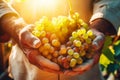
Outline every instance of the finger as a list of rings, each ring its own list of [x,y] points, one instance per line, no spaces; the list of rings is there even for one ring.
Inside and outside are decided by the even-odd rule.
[[[42,70],[52,73],[59,74],[63,74],[63,72],[62,71],[58,71],[51,69],[47,68],[44,66],[42,66]]]
[[[103,45],[105,38],[104,40],[104,35],[102,34],[96,34],[96,38],[94,39],[92,43],[93,47],[95,50],[99,50]]]
[[[99,60],[101,53],[97,51],[96,51],[95,55],[93,57],[94,62],[93,66],[99,62]]]
[[[65,70],[64,75],[71,76],[77,75],[82,73],[83,72],[73,71],[68,71],[70,70],[66,71]]]
[[[34,36],[31,32],[24,30],[23,29],[20,33],[20,38],[19,36],[20,39],[22,44],[33,48],[38,48],[41,44],[41,43],[40,39]]]
[[[89,60],[81,65],[79,65],[74,68],[73,67],[73,71],[80,71],[80,72],[89,70],[93,65],[94,64],[94,60],[92,59]]]
[[[42,56],[40,56],[40,55],[36,57],[39,62],[39,64],[46,66],[48,68],[58,71],[60,70],[59,66],[55,63],[50,61],[50,60],[47,59]]]

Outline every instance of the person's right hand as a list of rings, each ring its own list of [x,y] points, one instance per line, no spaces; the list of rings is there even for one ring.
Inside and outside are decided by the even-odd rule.
[[[100,57],[102,48],[104,44],[105,39],[105,35],[102,33],[95,29],[91,29],[96,37],[95,38],[92,43],[92,44],[91,48],[94,49],[94,53],[93,57],[82,64],[80,65],[75,66],[77,67],[72,68],[72,70],[67,70],[63,73],[66,75],[72,76],[77,75],[79,75],[84,73],[94,67],[95,65],[99,63],[99,59]],[[89,54],[88,52],[87,54]]]
[[[60,73],[59,69],[60,71],[60,69],[59,65],[53,62],[52,62],[44,57],[42,56],[41,55],[37,48],[40,46],[41,46],[41,44],[40,40],[31,33],[31,27],[35,27],[33,25],[29,25],[27,26],[20,31],[19,36],[19,45],[20,47],[26,55],[28,59],[30,62],[31,63],[35,65],[41,69],[49,72],[54,72],[52,73],[56,72],[54,73]]]

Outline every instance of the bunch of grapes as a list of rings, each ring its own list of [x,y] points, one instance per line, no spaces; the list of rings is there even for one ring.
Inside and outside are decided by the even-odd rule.
[[[50,20],[45,16],[43,16],[40,20],[35,23],[36,27],[33,29],[32,33],[36,36],[41,40],[41,46],[39,47],[39,51],[41,55],[54,62],[58,64],[63,68],[65,69],[69,69],[74,67],[83,63],[87,60],[93,57],[94,52],[95,51],[90,48],[93,40],[96,37],[93,34],[93,33],[89,28],[87,24],[81,19],[80,20],[79,15],[76,11],[76,13],[71,14],[68,16],[60,16],[52,18],[52,20]]]

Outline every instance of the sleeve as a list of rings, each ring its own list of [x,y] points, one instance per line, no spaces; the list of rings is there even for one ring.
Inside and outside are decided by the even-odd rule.
[[[18,17],[19,16],[17,12],[8,4],[3,0],[0,0],[0,20],[1,20],[3,16],[7,15],[11,16],[15,16]],[[6,35],[6,32],[5,34],[1,28],[0,29],[0,42],[4,42],[8,41],[10,37]]]
[[[99,18],[103,18],[107,20],[112,23],[116,30],[118,30],[118,29],[120,25],[120,0],[96,0],[94,4],[93,10],[93,14],[90,21],[91,22],[96,19]]]
[[[18,16],[18,13],[8,4],[6,4],[8,3],[3,0],[0,0],[0,20],[2,17],[3,16],[7,14],[14,15],[14,16]]]

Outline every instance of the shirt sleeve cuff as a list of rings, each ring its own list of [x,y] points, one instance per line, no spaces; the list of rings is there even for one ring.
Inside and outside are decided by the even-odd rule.
[[[107,20],[112,23],[112,24],[115,28],[117,32],[118,30],[118,29],[120,26],[120,1],[118,0],[114,1],[114,0],[109,1],[107,0],[101,0],[101,1],[95,4],[94,7],[93,14],[90,20],[90,22],[94,21],[94,20],[99,18],[103,18]]]

